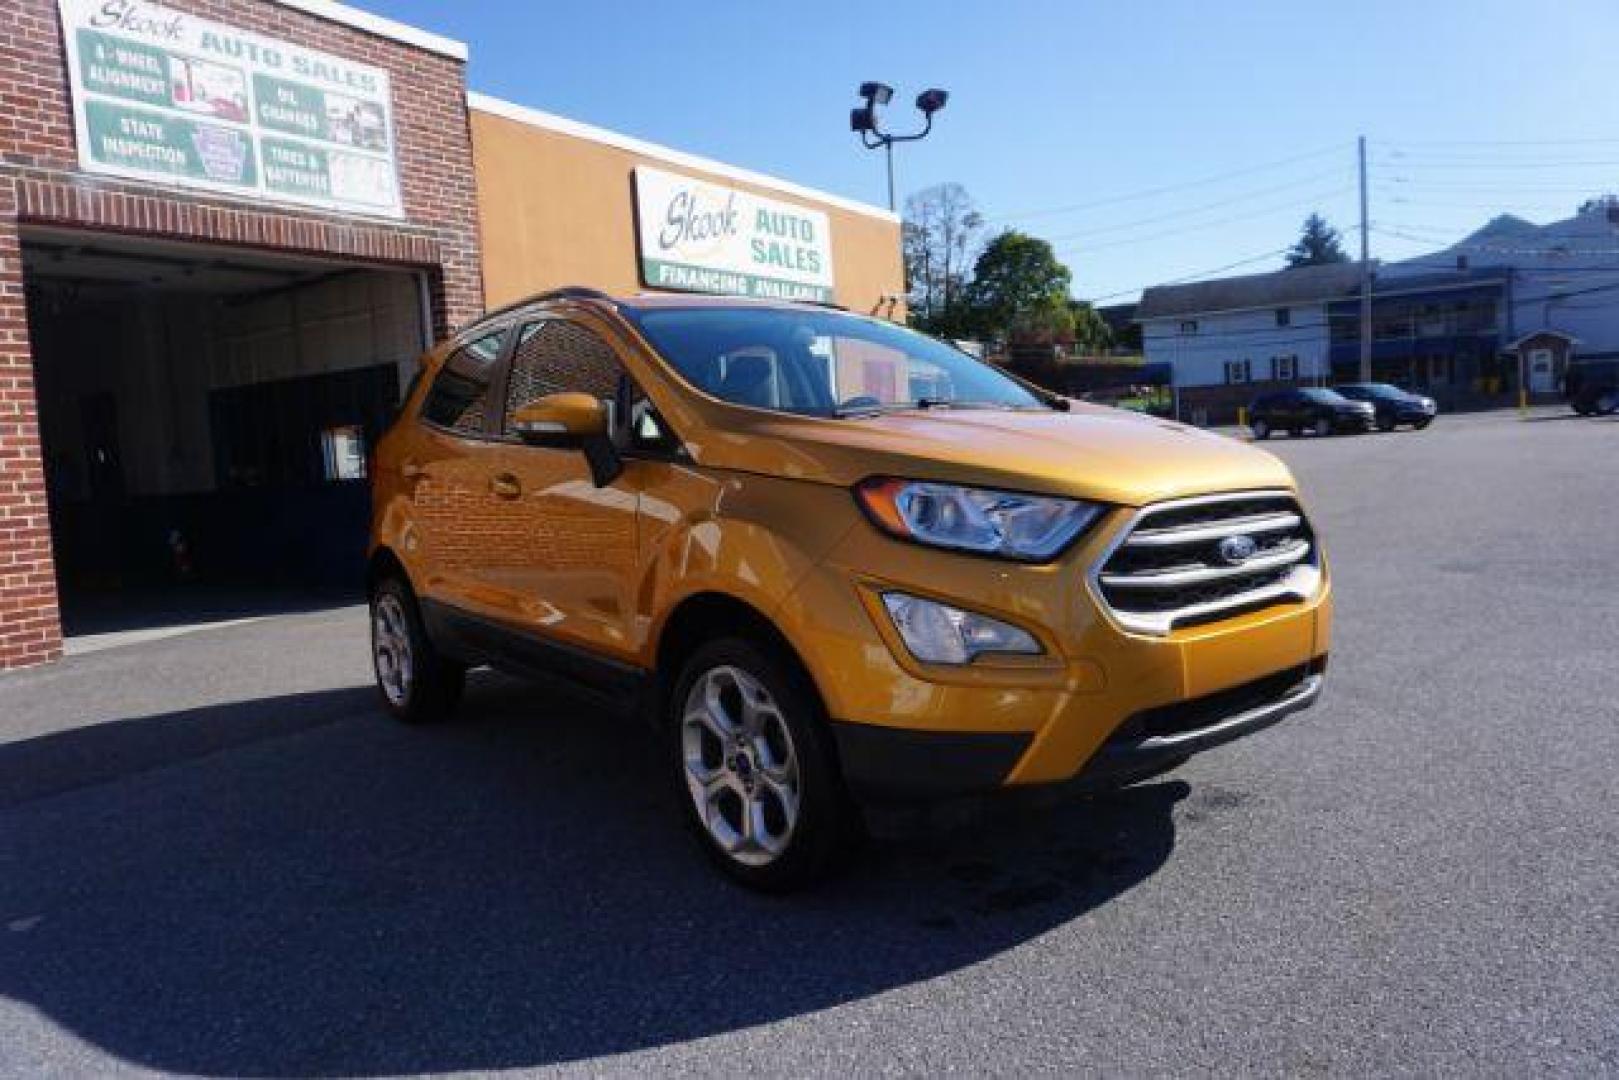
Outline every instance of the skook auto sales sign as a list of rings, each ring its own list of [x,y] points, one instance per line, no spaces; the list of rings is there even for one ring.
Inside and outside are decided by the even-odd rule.
[[[634,172],[641,280],[648,287],[668,290],[741,295],[761,298],[831,301],[834,285],[829,218],[824,213],[798,205],[758,196],[741,190],[651,168],[637,167]]]
[[[402,217],[389,76],[382,69],[302,48],[140,0],[58,0],[68,58],[81,168],[88,171],[352,212]]]

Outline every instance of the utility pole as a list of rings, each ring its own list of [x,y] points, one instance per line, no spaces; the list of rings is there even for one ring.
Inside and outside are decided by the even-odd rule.
[[[1359,381],[1368,382],[1372,380],[1372,280],[1369,256],[1369,227],[1366,152],[1366,140],[1363,134],[1358,139],[1358,158],[1360,230],[1361,295],[1359,349]]]
[[[893,145],[893,140],[885,140],[887,183],[887,193],[888,209],[893,213],[896,209]]]

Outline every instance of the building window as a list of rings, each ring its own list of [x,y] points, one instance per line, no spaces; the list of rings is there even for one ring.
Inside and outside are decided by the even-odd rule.
[[[1251,379],[1251,362],[1245,359],[1238,361],[1225,361],[1224,366],[1225,382],[1230,385],[1250,383]]]
[[[1197,320],[1183,320],[1179,326],[1179,333],[1182,335],[1194,335],[1198,333],[1199,325]]]
[[[1273,381],[1294,382],[1298,377],[1298,360],[1296,355],[1274,356],[1271,360],[1271,377]]]
[[[1276,327],[1287,327],[1291,325],[1291,312],[1289,308],[1276,308],[1274,313],[1275,323]]]
[[[363,480],[367,477],[364,426],[354,424],[326,428],[321,433],[321,442],[324,480],[331,481]]]

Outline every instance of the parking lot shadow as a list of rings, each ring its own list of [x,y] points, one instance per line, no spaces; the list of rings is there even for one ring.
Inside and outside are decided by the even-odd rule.
[[[652,743],[635,726],[492,675],[476,681],[459,725],[411,730],[382,719],[360,687],[103,723],[0,747],[0,991],[99,1048],[137,1066],[194,1074],[332,1076],[537,1066],[656,1046],[792,1017],[927,980],[999,954],[1103,904],[1155,872],[1174,846],[1173,808],[1189,789],[1164,781],[1037,811],[1007,808],[972,823],[877,840],[850,874],[811,894],[782,898],[753,896],[716,876],[683,834]]]

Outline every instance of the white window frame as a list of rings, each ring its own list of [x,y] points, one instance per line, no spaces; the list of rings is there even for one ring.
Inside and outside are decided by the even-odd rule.
[[[1224,362],[1224,376],[1226,385],[1242,385],[1252,382],[1251,361],[1247,359],[1241,360],[1229,360]]]
[[[1182,320],[1179,324],[1178,333],[1183,336],[1192,336],[1197,334],[1199,330],[1199,325],[1198,320],[1192,319],[1188,320]]]
[[[1271,357],[1272,381],[1283,382],[1297,382],[1299,378],[1299,360],[1297,354],[1282,354]]]

